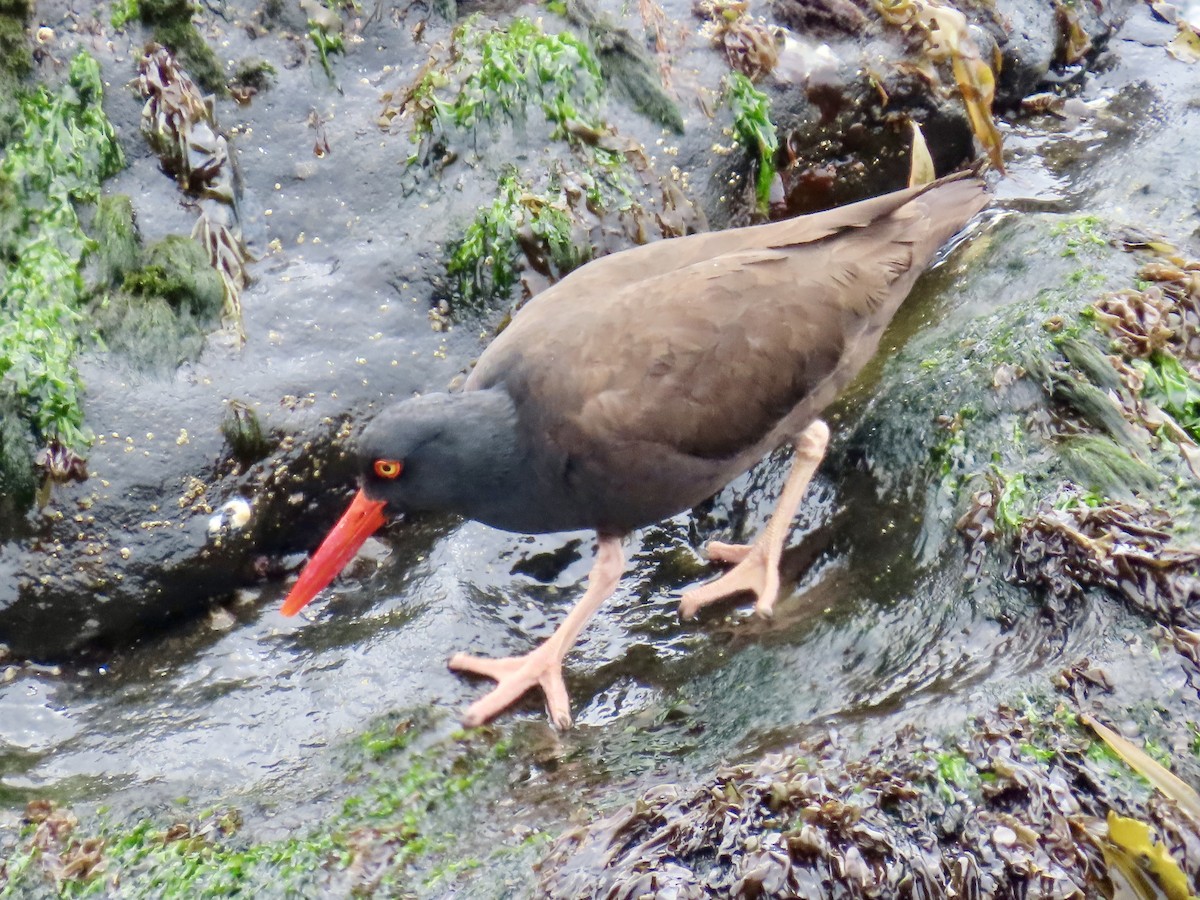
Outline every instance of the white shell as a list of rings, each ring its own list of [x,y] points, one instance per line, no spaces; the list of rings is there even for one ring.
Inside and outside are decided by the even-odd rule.
[[[251,516],[251,504],[239,496],[226,502],[210,519],[208,525],[208,534],[212,537],[216,537],[241,530],[249,523]]]

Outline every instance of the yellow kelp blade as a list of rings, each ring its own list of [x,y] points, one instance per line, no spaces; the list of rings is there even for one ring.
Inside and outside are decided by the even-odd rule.
[[[1146,883],[1146,873],[1150,874],[1169,900],[1190,900],[1193,896],[1187,876],[1147,824],[1135,819],[1122,817],[1110,810],[1107,815],[1108,839],[1112,845],[1101,847],[1111,875],[1119,873],[1125,880],[1127,888],[1141,897],[1156,898],[1160,894]]]
[[[907,186],[914,187],[930,183],[936,179],[936,174],[933,161],[919,124],[914,120],[909,120],[913,132],[910,168],[910,176]]]

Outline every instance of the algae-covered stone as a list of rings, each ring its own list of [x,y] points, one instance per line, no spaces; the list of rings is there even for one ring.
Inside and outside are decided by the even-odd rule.
[[[21,79],[27,75],[32,67],[32,60],[25,28],[32,8],[29,0],[1,0],[0,5],[0,147],[4,146],[15,134],[18,114],[18,106],[15,95]]]
[[[0,69],[12,76],[19,78],[27,75],[32,68],[32,58],[25,29],[33,6],[28,0],[4,0],[0,5]]]
[[[1184,572],[1195,551],[1187,540],[1177,541],[1158,523],[1165,518],[1178,530],[1196,526],[1200,489],[1178,426],[1157,423],[1167,413],[1150,409],[1135,367],[1105,331],[1104,298],[1128,294],[1145,273],[1149,254],[1121,250],[1105,237],[1106,227],[1089,216],[1052,222],[1029,219],[1003,223],[973,248],[975,259],[957,271],[960,306],[886,362],[880,386],[852,440],[870,460],[887,491],[925,495],[923,534],[926,560],[954,564],[965,534],[988,578],[1032,586],[1038,596],[1075,597],[1086,587],[1115,588],[1130,605],[1163,623],[1194,622],[1200,614],[1195,588]],[[1175,321],[1166,302],[1174,290],[1186,302],[1187,280],[1152,287],[1164,302],[1164,321]],[[996,541],[983,519],[992,523],[1005,539]],[[1037,254],[1036,275],[1024,260]],[[1094,540],[1092,533],[1109,533],[1107,540]]]
[[[35,448],[27,426],[12,401],[0,401],[0,537],[8,536],[12,525],[16,523],[33,502],[37,487],[33,466]]]
[[[214,323],[219,320],[223,302],[223,283],[200,244],[187,237],[172,235],[147,247],[145,264],[140,268],[127,274],[123,286],[123,290],[136,295],[162,297],[177,312],[190,314],[202,323]]]
[[[222,432],[230,449],[231,454],[242,466],[247,467],[267,456],[273,448],[273,443],[264,432],[258,416],[253,408],[239,401],[231,401],[221,425]]]
[[[614,24],[607,16],[597,12],[587,0],[568,0],[564,14],[572,22],[586,29],[591,46],[602,71],[606,85],[643,115],[680,135],[684,130],[683,118],[678,106],[664,88],[661,73],[628,31]]]
[[[242,59],[237,65],[232,81],[237,84],[261,93],[269,88],[277,76],[277,69],[267,61],[257,57]]]
[[[100,278],[104,284],[117,285],[126,274],[138,266],[140,243],[131,200],[127,195],[103,196],[98,203],[92,223],[91,233],[97,244],[96,257]]]
[[[155,370],[169,369],[197,356],[203,346],[205,331],[189,313],[179,314],[165,298],[153,295],[138,295],[123,291],[117,291],[99,300],[92,308],[90,318],[108,349],[132,362],[136,368]]]
[[[92,817],[82,825],[73,813],[47,800],[29,804],[24,821],[55,820],[71,825],[43,831],[53,836],[33,842],[33,828],[22,832],[12,846],[8,871],[0,858],[0,884],[10,896],[40,896],[49,888],[51,872],[60,873],[56,885],[65,893],[93,893],[108,886],[109,873],[119,873],[122,896],[168,897],[283,896],[416,896],[408,888],[425,880],[426,896],[446,896],[428,890],[434,882],[481,863],[461,860],[454,831],[469,826],[489,785],[508,774],[509,745],[490,729],[474,729],[469,735],[436,733],[436,719],[422,710],[403,718],[392,716],[338,752],[348,770],[344,781],[355,789],[339,809],[314,817],[308,829],[258,842],[239,834],[244,820],[237,808],[216,807],[191,821],[145,819],[122,828]],[[78,835],[86,828],[97,833],[83,842],[94,853],[89,865],[69,865],[80,857]],[[514,850],[499,846],[494,857],[500,861]],[[27,865],[33,856],[48,860],[47,865]],[[362,873],[370,865],[370,884]],[[58,839],[73,833],[71,842]]]
[[[154,40],[170,48],[181,61],[191,77],[207,91],[223,95],[225,89],[225,78],[224,71],[214,52],[208,45],[192,20],[198,8],[189,0],[140,0],[140,19],[147,25],[152,27]]]
[[[199,354],[206,334],[218,323],[223,303],[223,282],[197,241],[173,234],[145,249],[143,266],[125,269],[121,288],[101,298],[91,309],[92,320],[108,348],[124,356],[139,368],[156,369],[171,368]],[[126,241],[102,262],[103,270],[114,278],[137,252],[126,198],[107,198],[116,201],[105,207],[105,221],[98,227],[111,228]]]

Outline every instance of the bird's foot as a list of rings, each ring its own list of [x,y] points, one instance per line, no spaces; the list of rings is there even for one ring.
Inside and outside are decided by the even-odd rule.
[[[477,657],[462,653],[455,654],[449,661],[449,667],[453,670],[481,675],[497,681],[496,687],[483,697],[471,704],[463,714],[462,721],[465,727],[476,727],[500,713],[534,686],[540,686],[545,696],[547,709],[552,724],[561,731],[571,727],[570,704],[562,673],[561,659],[551,646],[545,643],[529,653],[522,656],[493,659]]]
[[[715,561],[737,563],[732,569],[714,581],[685,592],[680,603],[680,614],[684,620],[693,618],[701,608],[722,599],[744,592],[752,593],[756,596],[755,613],[764,618],[771,618],[779,587],[778,561],[771,559],[761,544],[745,545],[730,545],[712,541],[706,548],[709,557]]]

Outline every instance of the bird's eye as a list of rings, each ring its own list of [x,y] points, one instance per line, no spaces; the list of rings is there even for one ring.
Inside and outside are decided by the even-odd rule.
[[[401,461],[380,459],[374,462],[374,471],[377,476],[387,479],[394,479],[398,477],[402,470],[403,466]]]

